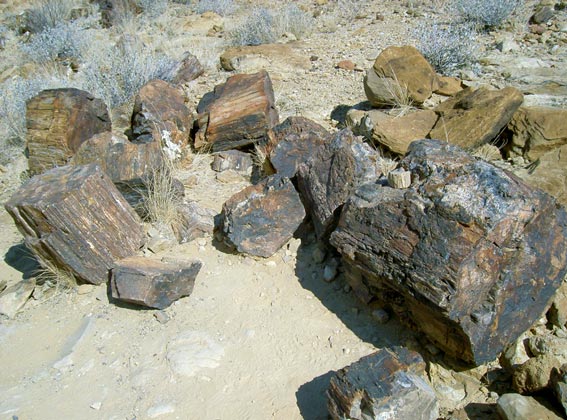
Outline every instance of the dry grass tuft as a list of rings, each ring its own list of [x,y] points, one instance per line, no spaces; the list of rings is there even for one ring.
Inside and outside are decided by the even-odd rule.
[[[76,277],[70,269],[59,267],[50,261],[41,261],[41,267],[35,274],[36,280],[38,284],[42,284],[54,288],[55,293],[52,295],[56,295],[63,292],[67,292],[76,289],[78,282]]]

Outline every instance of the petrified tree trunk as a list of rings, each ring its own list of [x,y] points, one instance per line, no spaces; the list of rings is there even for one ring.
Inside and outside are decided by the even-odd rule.
[[[241,74],[230,77],[224,84],[216,86],[213,92],[206,95],[198,105],[198,131],[195,138],[195,147],[199,149],[211,147],[213,151],[222,151],[237,148],[255,143],[265,138],[269,129],[278,123],[279,119],[275,104],[274,94],[271,81],[267,72],[263,70],[255,74]]]
[[[27,246],[31,249],[41,262],[49,261],[57,267],[68,269],[77,277],[89,283],[98,284],[107,282],[109,270],[116,260],[132,255],[143,245],[144,233],[140,219],[118,191],[110,179],[96,164],[80,166],[67,166],[53,169],[32,179],[18,190],[5,206],[23,235]]]
[[[468,362],[478,364],[495,359],[506,345],[514,341],[544,313],[567,271],[567,215],[552,197],[540,190],[531,188],[514,176],[483,161],[474,159],[457,147],[437,140],[413,142],[401,166],[412,172],[412,183],[409,189],[395,189],[373,183],[361,186],[345,205],[337,228],[331,236],[331,243],[336,246],[346,262],[347,276],[357,294],[365,300],[376,298],[392,308],[402,319],[424,331],[437,345],[451,355]]]

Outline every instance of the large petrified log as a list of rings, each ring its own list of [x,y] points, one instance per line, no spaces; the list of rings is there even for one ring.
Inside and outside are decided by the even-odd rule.
[[[431,140],[413,142],[401,166],[412,172],[412,184],[408,190],[395,189],[374,183],[361,186],[344,207],[337,229],[331,236],[331,242],[342,255],[347,267],[347,276],[357,294],[365,301],[375,298],[382,301],[400,315],[402,319],[422,330],[441,348],[451,355],[468,362],[478,364],[494,359],[506,345],[514,341],[544,313],[567,271],[567,214],[555,199],[540,190],[529,187],[516,177],[481,160],[476,160],[460,149],[447,143]]]
[[[213,92],[204,96],[198,106],[198,130],[195,137],[195,148],[209,147],[214,151],[221,151],[250,145],[266,138],[268,130],[277,124],[279,119],[275,104],[274,94],[270,78],[266,70],[253,74],[241,74],[230,77],[224,84],[216,86]]]
[[[144,233],[140,219],[118,191],[108,176],[95,164],[80,166],[67,166],[56,168],[34,177],[17,191],[5,206],[20,231],[24,235],[26,244],[44,264],[48,261],[57,267],[67,269],[80,279],[89,283],[98,284],[108,281],[109,269],[113,267],[114,261],[134,254],[143,245]]]
[[[28,101],[26,118],[27,132],[26,140],[29,157],[28,163],[31,174],[38,174],[57,166],[65,165],[83,142],[98,133],[111,130],[111,123],[106,106],[102,100],[95,98],[87,92],[76,89],[67,88],[63,89],[44,90]]]
[[[378,419],[400,419],[433,420],[437,419],[439,414],[439,406],[434,391],[425,379],[425,362],[419,354],[402,347],[395,347],[382,349],[337,372],[331,379],[329,388],[327,392],[329,413],[332,419],[337,420],[348,418],[355,420]]]

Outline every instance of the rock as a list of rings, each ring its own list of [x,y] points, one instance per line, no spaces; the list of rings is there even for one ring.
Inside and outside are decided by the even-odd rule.
[[[7,281],[4,279],[0,279],[0,292],[4,291],[7,287]]]
[[[535,398],[511,393],[502,395],[498,400],[497,405],[497,411],[500,417],[504,420],[525,420],[529,419],[548,420],[558,420],[561,418],[534,399]]]
[[[445,96],[453,96],[463,90],[462,82],[459,78],[455,77],[445,76],[438,76],[438,82],[439,86],[437,90],[434,91],[434,93]]]
[[[133,138],[134,143],[147,143],[156,141],[163,147],[172,149],[174,154],[177,149],[174,145],[184,148],[188,143],[193,121],[192,120],[191,113],[185,104],[185,98],[181,91],[165,81],[156,79],[149,82],[142,87],[135,98],[134,107],[131,121]],[[175,144],[169,146],[168,142]],[[182,154],[179,149],[178,155]]]
[[[95,134],[111,130],[111,121],[106,106],[103,101],[94,97],[88,92],[70,88],[60,89],[44,90],[27,102],[26,109],[26,124],[27,128],[26,143],[28,154],[28,164],[31,175],[39,174],[54,167],[65,165],[77,150],[81,144]]]
[[[377,179],[381,175],[381,171],[379,167],[380,155],[353,135],[349,129],[345,129],[336,134],[332,139],[316,149],[312,151],[312,157],[306,162],[298,166],[298,180],[299,190],[308,212],[311,216],[318,239],[326,240],[336,223],[338,214],[343,205],[358,185],[373,179]]]
[[[239,73],[250,73],[262,71],[264,69],[269,69],[273,71],[294,74],[300,69],[305,70],[311,69],[311,62],[307,56],[305,56],[288,44],[264,44],[255,46],[241,46],[231,47],[224,51],[220,57],[221,67],[227,71],[235,71]]]
[[[523,99],[521,92],[512,87],[496,90],[489,90],[486,86],[475,89],[468,87],[438,106],[434,109],[439,117],[437,122],[429,134],[428,138],[443,140],[462,147],[476,147],[494,140],[506,126],[522,103]]]
[[[202,266],[201,261],[189,261],[167,262],[134,256],[117,261],[111,272],[111,292],[114,299],[151,308],[162,309],[169,307],[173,302],[183,297],[189,296],[193,290],[195,279]]]
[[[401,168],[397,168],[389,172],[387,176],[388,180],[388,184],[393,188],[398,189],[403,189],[408,188],[411,184],[411,172],[405,170]]]
[[[367,113],[366,120],[361,123],[370,130],[372,142],[384,146],[391,151],[397,154],[405,154],[410,144],[416,140],[425,138],[435,125],[438,118],[434,111],[428,110],[421,110],[402,116],[392,116],[379,111],[371,111]]]
[[[212,165],[212,169],[217,172],[223,172],[228,170],[232,170],[247,175],[251,175],[253,167],[253,163],[252,156],[248,153],[236,150],[230,150],[222,152],[215,153]]]
[[[358,70],[358,69],[355,63],[354,63],[350,60],[342,60],[337,63],[336,68],[345,70],[349,71],[353,71]]]
[[[533,356],[551,355],[555,357],[559,360],[560,364],[567,363],[567,338],[563,338],[548,334],[543,335],[538,335],[531,337],[527,340],[527,346],[529,353]]]
[[[512,377],[512,386],[514,390],[522,394],[529,394],[540,391],[548,387],[552,369],[560,366],[559,360],[550,354],[543,355],[531,358],[515,370]]]
[[[528,355],[526,349],[525,340],[525,333],[520,338],[513,343],[507,346],[500,356],[499,361],[501,365],[507,372],[511,374],[521,365],[528,361],[530,357]]]
[[[325,265],[323,272],[323,277],[324,281],[329,282],[333,281],[336,277],[338,274],[339,260],[338,260],[334,258],[330,258]]]
[[[567,324],[567,283],[564,282],[558,290],[553,299],[553,301],[547,315],[549,321],[555,326],[561,329],[565,328]]]
[[[340,370],[331,378],[329,388],[327,392],[329,413],[332,419],[337,420],[346,418],[355,420],[372,419],[399,419],[434,420],[438,418],[439,408],[435,393],[425,379],[425,363],[419,354],[401,347],[385,348],[363,358],[349,366]]]
[[[531,161],[535,161],[546,153],[566,144],[567,144],[567,109],[563,109],[543,107],[521,107],[514,115],[508,125],[508,130],[511,136],[511,141],[507,146],[509,157],[522,156]]]
[[[228,243],[236,248],[239,252],[262,257],[270,257],[288,241],[303,221],[306,213],[298,193],[289,179],[274,175],[263,180],[259,183],[246,188],[233,196],[225,203],[221,214],[222,226],[222,231]]]
[[[554,17],[555,14],[553,9],[548,6],[544,6],[546,7],[541,7],[532,15],[530,19],[530,23],[539,24],[545,24]]]
[[[269,133],[269,140],[267,144],[267,150],[269,154],[276,145],[290,135],[296,135],[302,138],[310,136],[316,136],[322,138],[330,137],[330,133],[321,125],[307,118],[300,116],[290,116],[284,121],[275,126]]]
[[[375,61],[373,68],[368,71],[364,83],[365,90],[367,97],[373,106],[381,107],[392,103],[392,90],[405,90],[412,101],[417,104],[421,104],[431,96],[432,92],[438,89],[437,75],[431,66],[416,48],[409,46],[396,47],[392,46],[382,51]]]
[[[386,310],[382,309],[377,309],[373,311],[372,312],[372,317],[380,324],[385,324],[390,320],[390,316],[388,312]]]
[[[185,52],[182,59],[172,71],[173,77],[171,83],[177,86],[181,86],[190,82],[196,79],[204,73],[204,69],[200,62],[194,55],[189,52]]]
[[[172,226],[175,235],[179,243],[183,243],[190,242],[207,234],[212,235],[214,230],[215,217],[217,213],[215,210],[204,207],[194,201],[188,201],[181,206],[179,219],[174,222]]]
[[[365,301],[375,298],[397,313],[403,321],[422,330],[436,345],[450,355],[477,365],[492,360],[543,315],[567,270],[567,215],[554,199],[540,190],[532,189],[517,178],[481,160],[476,160],[459,148],[440,141],[424,140],[412,144],[400,167],[412,172],[412,185],[404,191],[375,183],[362,184],[345,205],[336,229],[329,240],[342,256],[347,279],[359,297]],[[540,240],[543,234],[553,246],[546,245]]]
[[[561,405],[563,409],[564,414],[567,414],[567,364],[563,364],[560,368],[554,368],[551,373],[551,387],[557,400]]]
[[[536,161],[533,164],[530,171],[522,176],[527,183],[535,188],[540,188],[555,197],[562,205],[567,205],[567,185],[565,182],[567,175],[567,145],[558,148],[543,155]]]
[[[4,206],[23,235],[27,246],[44,266],[50,264],[69,271],[78,278],[88,283],[97,284],[108,282],[108,272],[115,260],[131,256],[140,249],[144,241],[144,233],[141,221],[134,211],[128,204],[107,175],[95,164],[79,166],[67,166],[56,168],[34,177],[21,187]]]
[[[7,316],[9,318],[13,318],[21,310],[32,294],[36,285],[36,282],[34,278],[23,280],[9,287],[0,294],[0,314]]]
[[[214,152],[238,148],[256,143],[266,138],[268,130],[275,126],[279,120],[275,104],[274,94],[270,78],[266,70],[253,74],[238,74],[227,79],[226,83],[216,86],[213,92],[204,96],[198,106],[197,132],[195,136],[195,145],[196,149],[211,148]]]

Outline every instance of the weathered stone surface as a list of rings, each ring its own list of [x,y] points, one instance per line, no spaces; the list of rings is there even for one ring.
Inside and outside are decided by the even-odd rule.
[[[497,406],[497,411],[500,417],[504,420],[525,420],[529,419],[548,420],[558,420],[561,418],[544,406],[540,404],[537,400],[532,397],[519,395],[520,394],[504,394],[498,399]]]
[[[446,76],[438,76],[438,82],[439,86],[437,90],[434,91],[434,93],[445,96],[454,96],[463,89],[462,82],[459,78]]]
[[[215,210],[204,207],[198,203],[193,201],[185,202],[180,211],[180,218],[174,222],[172,226],[175,235],[179,243],[189,242],[195,239],[202,237],[207,234],[213,235],[215,218],[217,214]]]
[[[411,172],[405,170],[401,168],[397,168],[397,169],[390,171],[387,176],[388,180],[388,184],[393,188],[398,189],[404,189],[409,187],[411,183]]]
[[[189,52],[185,52],[183,58],[177,65],[173,71],[174,76],[173,77],[171,83],[179,86],[190,82],[196,79],[204,73],[204,69],[198,59],[194,55]]]
[[[268,131],[278,123],[279,119],[275,104],[274,94],[270,78],[266,70],[253,74],[238,74],[227,79],[226,83],[216,86],[213,92],[205,95],[198,105],[198,118],[197,122],[198,130],[195,137],[195,148],[210,148],[214,151],[223,151],[253,144],[265,139]]]
[[[511,374],[520,366],[529,360],[530,357],[527,354],[525,341],[527,341],[524,334],[513,343],[506,347],[499,357],[499,361],[501,365],[507,372]]]
[[[36,284],[35,279],[29,279],[23,280],[9,287],[0,294],[0,314],[12,318],[20,311],[34,291]]]
[[[338,226],[331,236],[331,242],[342,255],[347,267],[347,277],[356,293],[364,300],[374,297],[388,305],[406,321],[424,331],[436,345],[454,357],[476,364],[492,360],[510,343],[542,316],[567,271],[567,215],[554,199],[540,190],[532,189],[517,178],[483,161],[474,159],[457,147],[440,141],[424,140],[412,144],[401,166],[412,172],[412,186],[406,190],[397,190],[374,183],[362,185],[344,207]]]
[[[531,394],[542,390],[548,387],[552,369],[560,366],[559,360],[550,354],[546,354],[531,358],[515,370],[512,379],[512,386],[515,391],[522,394]]]
[[[57,166],[65,165],[83,142],[99,132],[111,131],[111,123],[106,106],[102,100],[93,97],[90,93],[76,89],[67,88],[63,89],[44,90],[27,102],[26,121],[27,131],[26,140],[29,156],[28,163],[31,174],[35,175]]]
[[[507,125],[524,100],[522,93],[513,87],[509,87],[498,90],[491,90],[486,87],[481,87],[477,89],[466,88],[451,98],[437,106],[435,110],[439,117],[438,121],[429,134],[428,138],[443,140],[465,148],[473,148],[489,142],[495,139]]]
[[[111,291],[114,298],[122,301],[158,309],[164,309],[180,298],[190,295],[193,290],[195,279],[202,266],[201,261],[190,261],[166,262],[140,257],[129,257],[116,262],[111,274]]]
[[[548,320],[555,326],[562,329],[566,327],[567,323],[567,283],[564,282],[558,290],[555,295],[551,306],[547,314]]]
[[[534,169],[522,176],[526,182],[534,187],[540,188],[552,195],[563,205],[567,205],[567,184],[564,179],[567,179],[567,145],[564,145],[541,156],[534,164]]]
[[[563,145],[567,144],[567,109],[552,108],[544,107],[521,107],[514,115],[508,125],[508,129],[511,133],[511,141],[508,146],[508,151],[511,156],[522,156],[531,161],[536,160],[546,153],[555,149]]]
[[[270,257],[290,239],[302,222],[305,216],[305,210],[297,192],[289,179],[274,175],[253,186],[248,187],[234,195],[225,203],[221,214],[222,226],[222,231],[228,243],[233,246],[240,252],[262,257]]]
[[[400,419],[433,420],[438,418],[439,412],[437,399],[433,390],[425,379],[425,363],[419,354],[402,347],[395,347],[391,349],[385,348],[363,358],[346,368],[340,370],[330,381],[330,385],[327,392],[329,413],[332,419],[337,420],[346,418],[355,420],[372,419]]]
[[[244,174],[249,175],[252,173],[253,163],[252,157],[249,153],[236,150],[230,150],[222,152],[215,153],[213,158],[212,169],[217,172],[223,172],[228,170],[232,170]]]
[[[221,54],[220,61],[222,68],[227,71],[235,71],[241,73],[259,72],[263,69],[274,70],[278,72],[291,73],[295,74],[299,69],[308,70],[312,67],[308,56],[302,54],[297,51],[289,44],[263,44],[255,46],[242,46],[230,47]]]
[[[380,163],[380,155],[352,134],[349,128],[341,131],[323,145],[312,151],[312,156],[307,162],[300,164],[297,172],[299,189],[307,209],[312,218],[316,233],[319,239],[326,239],[335,226],[340,209],[354,191],[358,185],[373,179],[377,179],[381,174]]]
[[[364,83],[366,95],[372,105],[380,107],[385,105],[392,104],[392,84],[399,85],[393,89],[405,89],[413,102],[421,105],[439,87],[436,72],[416,48],[409,46],[396,47],[392,46],[382,51],[375,61],[373,68],[368,71]]]
[[[563,364],[560,368],[554,368],[551,373],[551,381],[550,385],[555,395],[557,400],[561,405],[565,414],[567,415],[567,364]]]
[[[530,354],[533,356],[551,355],[555,357],[559,360],[560,364],[567,363],[567,338],[557,336],[550,334],[540,334],[530,337],[527,341],[527,346]]]
[[[141,88],[135,100],[131,124],[134,142],[139,143],[157,142],[164,147],[168,147],[168,141],[176,145],[182,147],[188,144],[192,121],[191,113],[185,104],[183,93],[172,85],[162,80],[152,80]]]
[[[80,166],[67,166],[54,169],[34,177],[20,188],[5,205],[7,211],[11,215],[20,231],[24,236],[26,245],[36,256],[40,262],[48,261],[57,267],[67,269],[78,278],[89,283],[98,284],[108,281],[108,272],[114,261],[132,255],[143,245],[144,233],[140,219],[128,204],[107,175],[95,164]]]

